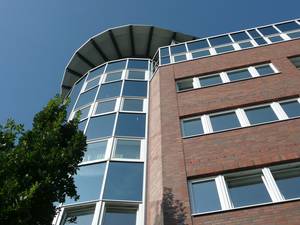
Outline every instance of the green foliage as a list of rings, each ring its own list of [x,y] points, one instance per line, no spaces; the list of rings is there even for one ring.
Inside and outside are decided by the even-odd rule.
[[[66,196],[73,198],[78,198],[74,181],[73,176],[76,172],[86,149],[86,139],[83,133],[78,130],[78,117],[68,123],[66,117],[66,106],[61,98],[57,96],[54,99],[50,100],[46,107],[34,117],[33,126],[31,130],[25,131],[22,125],[15,124],[13,120],[8,120],[5,126],[0,126],[0,224],[7,225],[50,225],[56,212],[53,203],[64,202]]]

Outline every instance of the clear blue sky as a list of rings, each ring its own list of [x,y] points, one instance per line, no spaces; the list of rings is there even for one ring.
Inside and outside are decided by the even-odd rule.
[[[150,1],[140,0],[50,0],[46,1],[36,0],[1,0],[0,9],[0,124],[10,117],[20,123],[24,123],[27,128],[31,128],[31,122],[34,114],[42,108],[50,98],[59,92],[59,87],[64,69],[74,51],[91,36],[111,27],[132,23],[137,24],[148,24],[203,37],[238,30],[300,17],[300,0],[279,1],[275,0],[253,0],[249,1],[227,0],[154,0]]]

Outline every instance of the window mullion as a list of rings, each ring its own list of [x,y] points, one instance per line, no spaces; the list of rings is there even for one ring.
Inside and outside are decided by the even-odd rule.
[[[200,82],[198,77],[193,77],[193,88],[200,88],[201,86]]]
[[[256,67],[250,66],[248,69],[252,77],[259,77],[260,76],[256,69],[254,68]]]
[[[101,208],[101,202],[97,202],[94,212],[93,220],[92,225],[98,225],[98,222],[100,218]]]
[[[278,188],[269,168],[263,168],[262,170],[263,176],[262,174],[262,179],[268,191],[273,202],[279,202],[284,200],[284,198],[281,194]]]
[[[202,117],[201,115],[201,120],[203,128],[203,130],[205,134],[210,133],[214,132],[213,131],[209,116],[207,115],[203,115]]]
[[[240,108],[236,109],[238,110],[235,110],[237,116],[242,127],[246,127],[251,125],[244,110]]]
[[[226,72],[223,72],[219,73],[223,83],[229,83],[230,81]]]
[[[57,214],[52,222],[53,225],[58,225],[62,224],[62,222],[65,218],[66,217],[65,212],[65,208],[63,207],[61,207],[59,212],[58,215]]]
[[[288,119],[288,117],[284,110],[282,108],[279,103],[275,102],[274,102],[270,104],[271,107],[275,113],[279,120],[283,120]]]
[[[215,178],[215,180],[217,188],[220,201],[222,209],[222,210],[231,209],[233,208],[233,205],[230,199],[227,187],[225,180],[223,176],[219,175],[219,176]]]

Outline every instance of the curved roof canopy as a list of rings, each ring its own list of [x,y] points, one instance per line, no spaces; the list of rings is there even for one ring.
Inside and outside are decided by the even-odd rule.
[[[154,55],[159,47],[163,46],[170,45],[172,41],[179,42],[183,42],[195,39],[197,39],[197,37],[156,27],[144,25],[126,25],[109,29],[94,36],[86,42],[74,53],[65,69],[61,87],[61,92],[63,96],[65,96],[77,80],[81,77],[89,70],[108,61],[131,57],[134,58],[153,58]]]

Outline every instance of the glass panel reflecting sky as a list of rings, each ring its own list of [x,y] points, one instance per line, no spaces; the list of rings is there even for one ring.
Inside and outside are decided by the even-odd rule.
[[[227,72],[227,74],[229,78],[230,81],[234,81],[239,80],[247,79],[252,77],[249,71],[247,70],[249,69],[244,69],[246,70],[241,70],[237,71]]]
[[[240,32],[232,34],[231,33],[231,37],[233,38],[233,40],[237,42],[250,39],[250,38],[247,34],[247,33],[243,31],[244,32]]]
[[[259,66],[255,67],[258,73],[262,76],[272,74],[274,73],[274,71],[271,67],[270,65],[262,65],[264,66]]]
[[[95,111],[95,114],[100,114],[114,111],[115,107],[116,99],[114,99],[112,100],[103,102],[99,102],[97,105],[97,107]]]
[[[244,176],[246,177],[230,180],[231,179],[226,179],[230,197],[234,205],[234,207],[239,207],[257,204],[269,202],[271,202],[271,199],[263,182],[261,178],[260,174],[256,176]]]
[[[180,91],[191,89],[193,89],[193,78],[191,78],[189,79],[181,80],[176,82],[177,86],[177,90]]]
[[[184,44],[180,44],[182,45],[171,46],[171,53],[172,55],[180,53],[182,53],[186,52],[186,48]]]
[[[70,100],[70,102],[67,107],[67,112],[68,116],[70,114],[73,107],[77,99],[78,95],[79,94],[85,79],[81,79],[77,84],[76,83],[70,95],[68,96]]]
[[[122,96],[135,96],[146,97],[147,95],[147,82],[139,81],[125,81],[123,92]]]
[[[143,163],[111,162],[109,166],[104,193],[104,199],[121,200],[125,200],[140,201],[142,200],[143,180]]]
[[[122,85],[122,81],[117,81],[119,82],[115,82],[106,84],[102,84],[99,91],[97,98],[98,99],[102,99],[114,97],[120,96],[121,87]]]
[[[192,53],[192,57],[194,58],[198,58],[208,56],[210,55],[210,51],[208,50],[205,50],[201,51],[197,51]]]
[[[130,59],[128,63],[128,67],[126,68],[131,69],[137,69],[148,70],[148,61],[140,60],[136,60]]]
[[[122,71],[120,71],[116,72],[108,73],[106,76],[105,82],[108,82],[120,80],[122,76]]]
[[[216,37],[212,38],[209,38],[210,44],[213,46],[224,45],[222,44],[232,43],[232,42],[229,36],[228,35],[225,35]]]
[[[215,76],[204,77],[200,77],[199,79],[201,87],[205,87],[214,85],[221,84],[222,82],[220,75],[213,75]]]
[[[118,118],[116,130],[116,136],[122,136],[141,137],[145,137],[145,114],[122,113],[121,113],[120,113]]]
[[[80,120],[84,119],[88,116],[90,108],[90,106],[89,106],[87,107],[86,107],[77,111],[76,114],[79,113],[80,115]]]
[[[120,158],[135,159],[139,159],[140,157],[141,140],[129,140],[117,139],[117,140],[114,153],[113,156],[115,158]]]
[[[88,82],[87,83],[85,87],[85,90],[87,90],[98,85],[99,83],[100,77],[95,79],[94,79]]]
[[[187,44],[188,46],[189,51],[195,50],[203,48],[208,48],[209,46],[207,40],[205,39],[206,40],[195,41],[197,42],[192,42]]]
[[[261,28],[258,29],[262,34],[268,36],[266,35],[270,35],[274,34],[279,33],[274,27],[270,26]]]
[[[249,109],[246,109],[245,112],[247,116],[250,123],[251,124],[256,124],[268,122],[278,120],[278,119],[274,112],[270,106],[265,106],[261,107]]]
[[[201,120],[200,118],[194,118],[196,119],[187,120],[183,121],[182,124],[182,135],[185,136],[189,136],[202,134],[204,133],[202,125]]]
[[[86,135],[88,140],[91,139],[105,137],[113,136],[112,135],[114,124],[115,118],[115,114],[110,114],[108,115],[93,117],[90,120],[86,131]]]
[[[86,120],[82,121],[78,124],[78,129],[82,131],[83,133],[86,126],[87,122],[87,118]]]
[[[289,118],[297,117],[300,116],[300,104],[296,99],[295,101],[280,103],[280,104],[282,107],[284,111],[285,111]]]
[[[89,211],[74,213],[70,214],[70,216],[68,216],[63,224],[64,225],[91,225],[92,223],[93,218],[94,214],[94,210]],[[69,221],[71,218],[73,222],[69,222]]]
[[[108,64],[105,72],[107,73],[112,71],[121,70],[125,69],[126,64],[126,60],[122,60],[122,61],[113,62]]]
[[[80,166],[79,171],[78,170],[77,175],[74,176],[74,182],[77,188],[76,187],[77,192],[80,196],[79,200],[76,201],[78,202],[89,201],[99,199],[100,197],[101,186],[102,184],[105,168],[106,163],[99,163],[97,164],[88,165],[84,166]],[[72,199],[66,199],[66,204],[72,203],[76,202]]]
[[[106,148],[107,144],[107,140],[103,141],[97,142],[87,144],[87,150],[84,155],[82,162],[90,161],[102,159],[105,157]]]
[[[221,210],[221,205],[220,203],[216,185],[214,180],[210,180],[208,181],[200,182],[192,184],[191,192],[192,196],[193,206],[193,213],[200,213],[214,211]]]
[[[128,72],[128,79],[144,80],[145,80],[145,71],[135,71],[131,70],[129,71]]]
[[[213,129],[213,131],[218,131],[235,128],[241,126],[235,112],[230,112],[228,113],[211,116],[210,117],[211,122]]]
[[[162,48],[160,49],[160,53],[162,57],[165,56],[169,56],[169,49],[167,46],[166,48]]]
[[[83,93],[80,95],[75,107],[76,108],[78,108],[94,101],[95,96],[97,91],[97,87],[95,88],[94,88],[88,91]]]
[[[136,225],[136,210],[132,209],[127,209],[123,207],[124,208],[107,208],[105,211],[104,217],[102,225]]]
[[[138,111],[142,112],[143,110],[143,102],[145,102],[141,99],[124,99],[123,106],[122,110],[127,111]]]
[[[99,75],[103,74],[105,67],[105,65],[102,66],[90,72],[88,76],[87,80],[89,80]]]
[[[283,32],[290,31],[298,29],[300,29],[300,25],[298,24],[294,21],[290,22],[289,22],[281,24],[276,25],[277,28]]]
[[[234,49],[232,45],[227,45],[229,46],[225,46],[216,48],[215,49],[217,53],[222,53],[230,51],[233,51]]]

